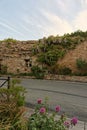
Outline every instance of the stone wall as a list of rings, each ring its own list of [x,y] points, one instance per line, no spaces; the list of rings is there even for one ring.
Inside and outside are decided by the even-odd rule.
[[[45,79],[52,80],[59,80],[64,81],[62,80],[67,81],[81,82],[87,82],[87,76],[68,76],[60,75],[56,75],[48,74],[50,75],[46,75],[45,78]]]

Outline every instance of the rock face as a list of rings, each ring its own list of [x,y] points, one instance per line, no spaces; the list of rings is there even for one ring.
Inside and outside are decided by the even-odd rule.
[[[87,41],[83,42],[81,44],[77,45],[77,47],[73,50],[68,51],[68,53],[63,57],[64,58],[59,61],[58,60],[58,64],[61,64],[67,66],[73,70],[73,72],[77,71],[76,62],[77,59],[81,58],[87,61]]]
[[[1,42],[0,45],[0,71],[2,66],[6,66],[7,68],[7,72],[10,73],[20,73],[18,72],[23,73],[30,72],[30,69],[33,63],[34,65],[35,63],[34,59],[32,62],[32,56],[33,58],[32,53],[32,48],[35,43],[36,45],[36,41],[25,41],[27,42],[23,41],[16,41],[15,43],[11,42],[5,43],[7,42]]]
[[[21,41],[11,42],[1,41],[0,44],[0,70],[1,72],[3,65],[4,67],[4,72],[6,67],[8,68],[6,69],[8,73],[27,73],[31,71],[31,67],[34,65],[39,65],[41,68],[42,66],[41,64],[37,62],[37,56],[32,54],[34,50],[33,50],[36,45],[38,51],[39,46],[38,48],[38,42],[36,41]],[[77,45],[75,49],[69,50],[67,52],[63,58],[57,61],[58,66],[59,65],[63,65],[68,67],[73,71],[71,72],[76,72],[77,70],[76,64],[76,60],[79,58],[81,58],[87,61],[87,39],[84,43],[83,41],[82,43]],[[37,52],[41,53],[40,51]]]

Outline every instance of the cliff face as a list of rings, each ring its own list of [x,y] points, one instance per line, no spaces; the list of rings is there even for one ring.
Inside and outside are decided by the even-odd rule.
[[[40,48],[42,44],[44,47],[44,43],[38,44],[38,42],[36,41],[19,41],[11,42],[3,41],[1,42],[0,43],[0,72],[2,68],[2,66],[8,67],[7,68],[7,72],[10,73],[26,73],[31,72],[31,67],[35,65],[39,65],[39,66],[43,67],[44,64],[46,68],[46,64],[41,63],[37,62],[38,54],[42,53]],[[67,52],[64,56],[63,58],[59,59],[58,60],[56,64],[57,65],[69,67],[72,71],[72,72],[76,72],[77,71],[76,62],[77,59],[81,58],[87,61],[87,40],[83,41],[79,44],[76,45],[75,49],[71,49],[67,51]],[[37,54],[33,54],[34,47],[35,49],[36,47]],[[50,66],[47,65],[47,69],[49,70]],[[45,53],[46,49],[45,47],[44,50],[43,54]],[[54,45],[56,50],[57,45]],[[49,45],[48,49],[49,51],[49,47],[50,47]],[[61,43],[56,43],[59,44]],[[53,45],[52,46],[53,48]],[[42,49],[43,51],[43,48]]]
[[[36,41],[25,41],[27,42],[23,41],[16,41],[15,43],[11,42],[1,42],[0,45],[0,68],[3,64],[3,66],[7,66],[7,72],[14,73],[21,72],[25,73],[23,72],[29,72],[30,70],[31,63],[32,53],[32,48],[35,43],[36,45]],[[33,63],[31,64],[34,64],[34,60]]]

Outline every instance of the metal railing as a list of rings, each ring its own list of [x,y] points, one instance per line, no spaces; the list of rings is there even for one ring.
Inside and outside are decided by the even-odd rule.
[[[7,89],[11,88],[10,87],[10,77],[6,77],[8,78],[0,78],[1,82],[2,81],[4,82],[0,85],[0,89],[2,87],[7,83]]]

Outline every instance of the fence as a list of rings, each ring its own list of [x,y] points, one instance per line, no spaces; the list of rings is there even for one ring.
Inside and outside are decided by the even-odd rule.
[[[2,81],[4,82],[0,85],[0,89],[2,87],[7,83],[7,87],[9,90],[10,86],[10,77],[6,77],[8,78],[0,78],[1,82]]]

